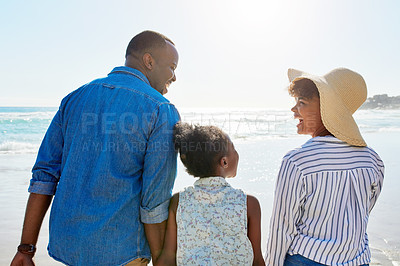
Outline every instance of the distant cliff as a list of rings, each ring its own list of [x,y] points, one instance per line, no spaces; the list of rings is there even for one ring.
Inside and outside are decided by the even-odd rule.
[[[397,96],[391,97],[386,94],[383,94],[379,95],[375,95],[372,97],[367,98],[366,102],[361,106],[361,109],[400,109],[400,96]]]

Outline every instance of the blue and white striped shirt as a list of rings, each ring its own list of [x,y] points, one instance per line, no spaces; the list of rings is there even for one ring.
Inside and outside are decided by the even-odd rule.
[[[369,263],[371,254],[368,245],[368,237],[366,231],[369,214],[375,203],[381,191],[384,173],[384,165],[377,153],[368,147],[359,147],[351,146],[332,136],[312,138],[301,147],[290,152],[284,157],[276,183],[273,211],[270,224],[270,233],[267,247],[266,260],[266,265],[283,265],[286,254],[298,254],[317,262],[328,265],[359,265]]]

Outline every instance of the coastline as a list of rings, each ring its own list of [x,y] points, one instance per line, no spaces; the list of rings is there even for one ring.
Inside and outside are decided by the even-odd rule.
[[[304,143],[310,137],[293,135],[285,129],[290,128],[290,124],[281,129],[277,121],[272,128],[270,124],[255,124],[267,120],[268,116],[263,113],[256,113],[255,120],[250,120],[250,115],[241,115],[229,125],[226,121],[224,116],[211,116],[203,112],[204,116],[197,113],[196,119],[205,122],[219,123],[231,130],[232,138],[240,157],[237,177],[227,181],[233,186],[255,196],[259,199],[262,210],[262,251],[265,252],[270,217],[272,210],[272,203],[275,181],[282,157],[290,150]],[[383,189],[379,199],[371,214],[367,231],[369,236],[372,259],[371,265],[400,265],[400,229],[398,225],[400,218],[400,208],[397,204],[400,200],[400,194],[398,190],[400,186],[400,180],[396,177],[400,171],[400,166],[398,162],[397,147],[399,147],[400,131],[396,125],[397,121],[400,117],[398,112],[388,112],[380,113],[376,117],[371,115],[377,113],[361,111],[357,116],[362,122],[360,127],[366,142],[382,157],[386,168]],[[19,243],[28,192],[27,191],[31,174],[31,169],[36,158],[36,151],[10,153],[7,149],[0,152],[0,173],[3,179],[3,184],[0,188],[0,209],[6,219],[0,220],[0,233],[4,240],[0,245],[0,265],[8,265],[12,259]],[[63,265],[50,258],[47,253],[48,231],[48,213],[43,223],[39,238],[36,259],[37,265]],[[194,178],[188,175],[179,161],[178,168],[178,173],[173,192],[177,192],[185,187],[193,184]],[[275,135],[261,136],[253,134],[256,129],[260,132],[271,128],[280,134]],[[285,119],[285,113],[281,116]],[[288,132],[288,136],[283,135]]]

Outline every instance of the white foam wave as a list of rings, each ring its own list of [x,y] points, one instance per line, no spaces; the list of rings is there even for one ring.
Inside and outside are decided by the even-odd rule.
[[[400,127],[382,127],[384,128],[379,128],[379,130],[377,131],[382,132],[400,132]]]
[[[35,153],[38,151],[39,145],[30,143],[22,142],[7,141],[3,143],[0,143],[0,154],[10,154]]]
[[[56,112],[8,112],[10,113],[3,112],[5,113],[0,113],[0,120],[8,121],[17,120],[29,121],[36,120],[51,120],[55,113]]]

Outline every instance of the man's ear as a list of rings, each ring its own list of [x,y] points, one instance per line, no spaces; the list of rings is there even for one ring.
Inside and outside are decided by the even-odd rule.
[[[154,62],[153,58],[149,53],[145,53],[142,58],[143,60],[144,65],[148,70],[152,70],[153,68],[153,62]]]

